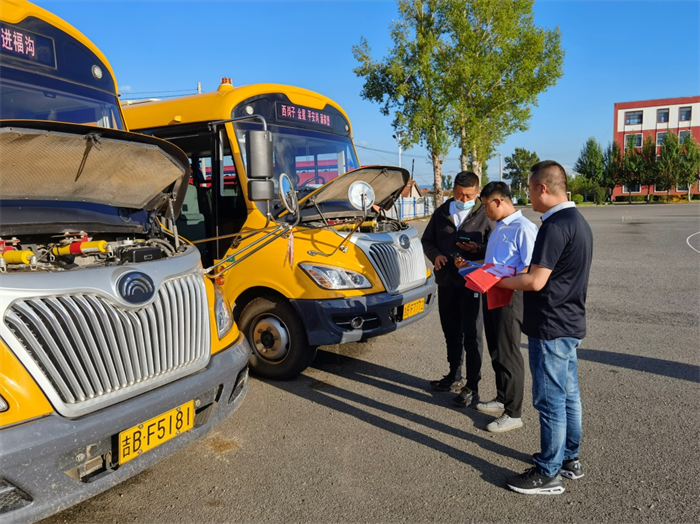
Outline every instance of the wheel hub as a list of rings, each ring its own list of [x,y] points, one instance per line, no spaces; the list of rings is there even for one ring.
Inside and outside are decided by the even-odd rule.
[[[278,318],[269,316],[257,319],[253,328],[252,338],[254,343],[254,348],[260,357],[265,360],[274,361],[280,361],[286,356],[289,350],[289,335],[288,330],[284,323]]]

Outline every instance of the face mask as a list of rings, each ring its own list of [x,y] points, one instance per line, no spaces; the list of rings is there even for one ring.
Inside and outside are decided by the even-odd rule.
[[[456,206],[458,210],[463,211],[469,210],[470,209],[474,206],[476,201],[474,200],[463,202],[458,200],[454,200]]]

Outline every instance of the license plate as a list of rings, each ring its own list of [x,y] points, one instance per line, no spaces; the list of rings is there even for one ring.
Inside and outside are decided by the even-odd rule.
[[[404,320],[410,317],[418,314],[423,312],[425,307],[425,298],[422,298],[404,305],[401,320]]]
[[[123,464],[191,429],[194,425],[195,412],[194,407],[194,401],[190,401],[182,405],[124,431],[119,433],[119,463]]]

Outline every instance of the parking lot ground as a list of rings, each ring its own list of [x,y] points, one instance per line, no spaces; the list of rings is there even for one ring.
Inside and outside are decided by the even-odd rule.
[[[323,347],[311,368],[292,381],[276,382],[254,379],[244,405],[207,437],[108,492],[44,521],[48,524],[87,522],[397,523],[534,522],[659,523],[700,522],[700,251],[700,213],[700,205],[622,205],[580,208],[594,231],[595,251],[588,298],[588,334],[579,351],[579,375],[584,413],[584,440],[581,454],[587,476],[577,481],[566,481],[566,493],[550,497],[518,495],[504,486],[506,476],[528,469],[531,454],[539,449],[538,415],[531,406],[530,377],[526,372],[524,428],[495,436],[483,430],[491,418],[473,410],[450,407],[451,394],[427,391],[427,381],[445,374],[445,348],[436,310],[420,322],[365,343]],[[493,373],[487,356],[482,369],[481,397],[495,396]],[[525,214],[539,225],[539,215],[526,208]],[[525,336],[521,345],[527,359]],[[413,224],[422,230],[425,220]]]

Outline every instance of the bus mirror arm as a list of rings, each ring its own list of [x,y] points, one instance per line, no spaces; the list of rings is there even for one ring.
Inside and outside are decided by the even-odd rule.
[[[256,241],[236,252],[226,257],[212,266],[204,270],[204,274],[209,275],[213,278],[221,276],[230,269],[240,262],[244,260],[281,236],[287,233],[293,226],[285,225],[281,225],[276,228]],[[212,275],[215,270],[226,263],[230,264],[220,271]]]
[[[211,122],[208,125],[211,131],[214,131],[217,126],[228,123],[244,121],[249,120],[260,120],[263,126],[263,130],[267,132],[267,123],[265,119],[262,115],[256,114],[246,116]]]

